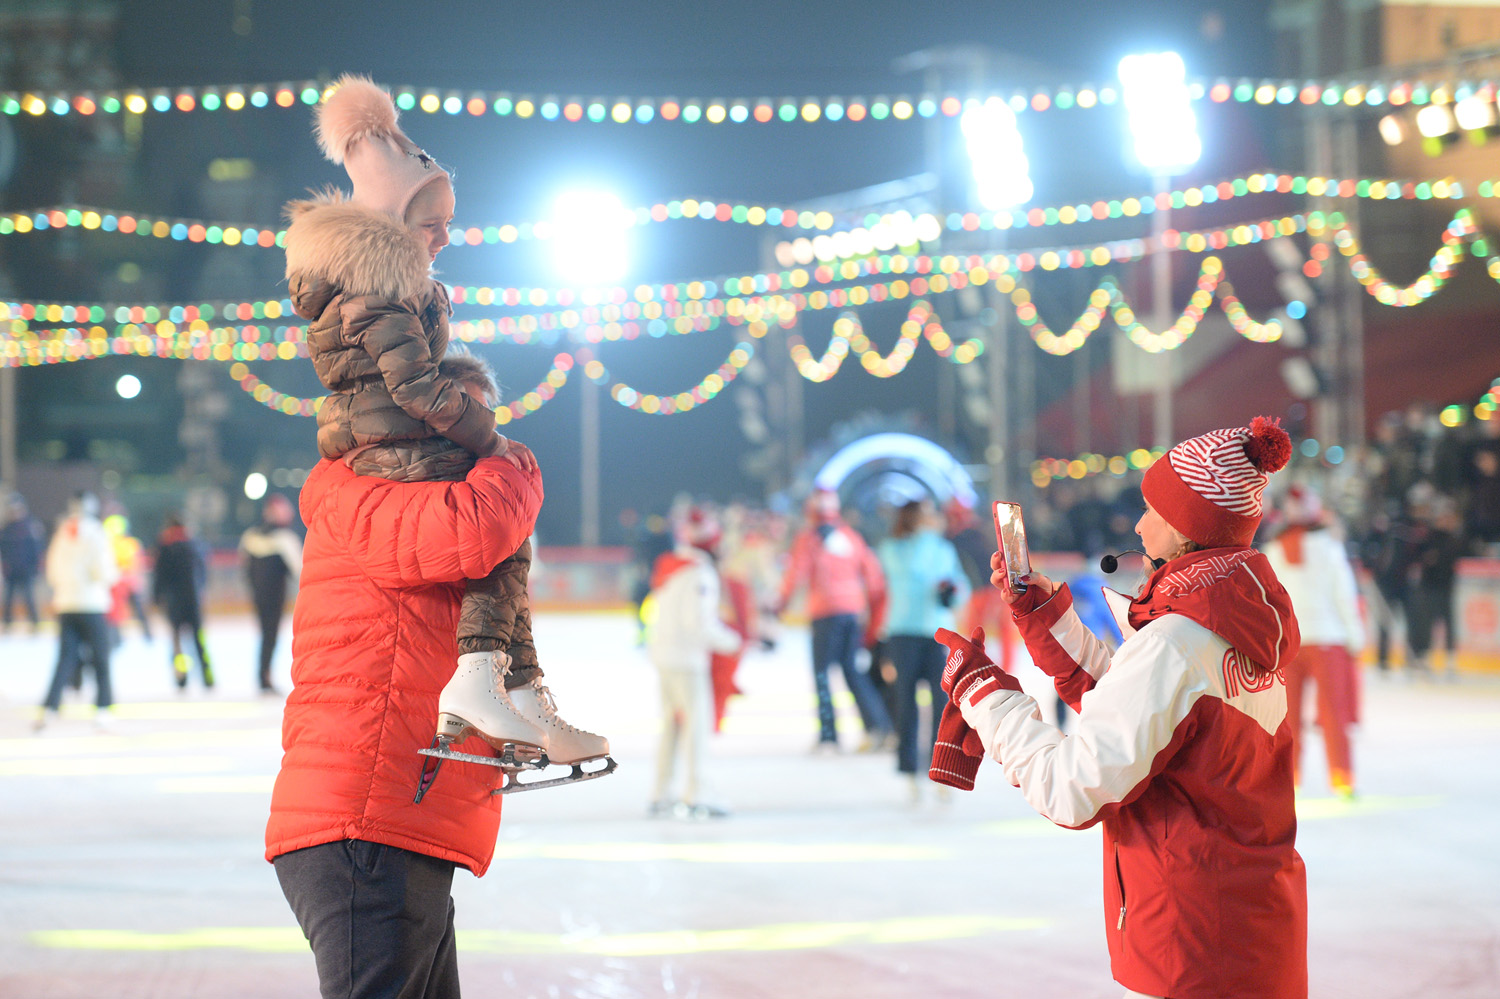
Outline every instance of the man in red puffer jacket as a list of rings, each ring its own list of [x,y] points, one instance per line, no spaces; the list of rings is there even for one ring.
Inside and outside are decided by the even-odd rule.
[[[285,703],[282,764],[273,792],[266,854],[313,949],[325,995],[367,995],[394,982],[408,984],[402,995],[458,996],[451,882],[457,865],[482,876],[491,861],[500,818],[500,770],[479,764],[450,762],[419,806],[413,800],[425,757],[417,753],[433,741],[440,693],[452,674],[457,656],[455,630],[466,579],[482,577],[530,536],[543,498],[540,474],[493,457],[481,459],[463,481],[410,483],[356,475],[342,462],[320,461],[301,490],[300,511],[307,529],[304,569],[293,616],[293,690]],[[495,755],[483,739],[472,737],[455,748],[468,754]]]

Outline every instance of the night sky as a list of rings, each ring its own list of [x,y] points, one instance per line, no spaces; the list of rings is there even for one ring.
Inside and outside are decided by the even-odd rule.
[[[1018,56],[1035,82],[1111,82],[1119,57],[1132,51],[1178,49],[1193,76],[1270,72],[1269,3],[889,3],[510,3],[375,4],[334,1],[311,5],[254,0],[172,3],[126,0],[121,5],[117,68],[125,85],[168,86],[329,78],[358,71],[383,84],[580,96],[781,97],[921,92],[920,77],[895,72],[893,61],[918,49],[968,44]],[[688,198],[782,206],[917,174],[933,163],[927,123],[583,124],[412,113],[401,119],[407,132],[455,173],[458,225],[496,225],[545,218],[558,191],[579,184],[607,185],[629,206]],[[348,183],[340,168],[320,159],[311,135],[311,111],[148,115],[127,203],[104,207],[204,218],[201,178],[212,158],[251,157],[270,188],[255,216],[224,221],[274,224],[281,203],[317,186]],[[759,498],[763,486],[739,467],[744,445],[733,385],[717,399],[684,416],[648,417],[601,398],[605,541],[621,508],[660,510],[683,489],[714,499]],[[1149,180],[1126,167],[1123,112],[1102,110],[1022,117],[1038,206],[1144,194]],[[683,221],[635,229],[629,284],[727,276],[760,270],[761,236],[749,227]],[[814,446],[842,423],[871,410],[931,427],[936,405],[938,358],[924,346],[902,376],[877,381],[850,362],[830,383],[806,386],[807,443]],[[546,473],[548,497],[538,528],[544,542],[572,543],[579,532],[577,377],[551,403],[506,431],[534,448]],[[606,345],[599,351],[613,378],[664,394],[682,390],[719,364],[744,327],[726,327],[709,333]],[[206,286],[203,246],[158,247],[140,262],[164,301],[279,297],[280,252]],[[226,379],[232,410],[224,445],[230,463],[311,464],[314,421],[269,413]],[[107,392],[122,369],[140,374],[150,395],[171,396],[173,362],[113,360],[22,372],[23,402],[68,393],[113,407]],[[458,285],[559,284],[542,243],[452,248],[439,257],[440,277]],[[1214,181],[1270,165],[1264,121],[1226,110],[1199,118],[1207,152],[1193,178]],[[28,207],[47,197],[48,138],[37,121],[23,132],[21,165],[3,194],[5,208]],[[558,346],[481,346],[510,391],[526,391],[542,376]],[[85,279],[17,268],[19,297],[96,300]],[[1037,288],[1054,325],[1065,325],[1083,306],[1094,277]],[[259,364],[256,372],[288,393],[317,394],[310,364],[298,361]],[[906,309],[890,305],[863,314],[873,340],[889,349]],[[170,427],[134,431],[145,462],[171,462]],[[802,332],[819,352],[836,312],[810,316]],[[1072,369],[1039,357],[1039,394]],[[1044,236],[1056,243],[1142,234],[1136,229]],[[938,156],[961,151],[957,128],[949,121]],[[120,253],[95,233],[82,252]],[[1107,350],[1090,344],[1094,368],[1107,361]],[[22,422],[23,438],[47,434]]]

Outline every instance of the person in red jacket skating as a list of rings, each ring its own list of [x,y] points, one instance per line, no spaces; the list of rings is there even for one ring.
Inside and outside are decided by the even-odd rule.
[[[838,751],[838,736],[829,679],[829,669],[837,663],[854,698],[865,732],[860,751],[879,749],[894,741],[894,731],[888,710],[868,674],[856,664],[857,651],[874,647],[878,637],[886,600],[885,582],[879,561],[857,532],[843,520],[837,491],[818,488],[805,503],[806,527],[795,536],[781,583],[775,616],[782,617],[797,589],[806,586],[806,611],[811,627],[811,654],[818,704],[819,737],[813,751]]]
[[[307,528],[303,570],[293,616],[292,689],[284,707],[282,764],[274,785],[265,852],[313,949],[324,996],[459,996],[450,888],[458,865],[482,876],[492,859],[501,811],[501,770],[463,762],[451,763],[420,804],[412,799],[440,701],[457,653],[456,631],[467,580],[483,573],[519,546],[532,532],[542,500],[541,475],[492,456],[478,460],[462,481],[405,483],[356,474],[343,462],[322,460],[300,490],[300,513]],[[475,735],[457,746],[468,754],[493,755],[488,743]]]
[[[1037,812],[1065,828],[1103,827],[1105,926],[1114,978],[1133,995],[1179,999],[1306,999],[1306,872],[1294,844],[1293,721],[1288,714],[1284,672],[1301,640],[1291,603],[1264,555],[1248,547],[1262,516],[1262,491],[1291,454],[1288,436],[1271,420],[1256,418],[1249,427],[1215,431],[1180,443],[1148,469],[1141,487],[1147,508],[1135,528],[1155,568],[1134,600],[1109,592],[1126,639],[1114,654],[1079,621],[1068,587],[1032,573],[1023,592],[1011,589],[1001,553],[992,557],[993,584],[1003,589],[1028,650],[1080,718],[1068,736],[1047,722],[1017,682],[985,659],[981,629],[968,638],[940,631],[937,638],[951,649],[943,680],[953,708],[941,726],[932,779],[968,790],[983,756],[992,757]]]

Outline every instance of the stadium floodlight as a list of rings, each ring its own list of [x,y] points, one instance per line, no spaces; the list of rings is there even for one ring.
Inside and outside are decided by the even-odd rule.
[[[1137,159],[1143,167],[1155,176],[1168,176],[1180,173],[1198,162],[1202,154],[1202,147],[1186,81],[1185,64],[1176,52],[1129,55],[1121,60],[1118,70]]]
[[[976,193],[982,207],[992,211],[1011,208],[1025,203],[1033,197],[1034,186],[1029,176],[1029,163],[1014,113],[1007,103],[997,97],[991,97],[982,103],[974,101],[963,111],[960,122],[976,185]]]
[[[628,261],[626,232],[634,222],[634,217],[617,196],[608,192],[582,190],[567,192],[558,198],[551,231],[555,263],[564,280],[573,285],[601,285],[618,283],[625,276]]]

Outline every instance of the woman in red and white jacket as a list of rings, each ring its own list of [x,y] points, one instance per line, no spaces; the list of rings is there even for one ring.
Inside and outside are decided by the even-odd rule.
[[[1034,574],[1021,594],[1009,589],[1000,554],[991,561],[1029,652],[1080,716],[1069,736],[1044,720],[1036,703],[982,656],[982,632],[968,640],[947,631],[937,637],[951,648],[944,681],[960,716],[945,724],[948,737],[934,756],[933,778],[964,787],[984,755],[994,758],[1039,814],[1066,828],[1103,827],[1106,930],[1114,978],[1133,995],[1187,999],[1306,999],[1306,875],[1295,845],[1291,734],[1283,671],[1301,641],[1291,604],[1264,556],[1248,546],[1261,519],[1261,497],[1270,475],[1286,463],[1291,443],[1278,425],[1258,417],[1250,427],[1216,431],[1179,444],[1147,471],[1142,487],[1147,509],[1135,528],[1157,568],[1133,601],[1113,593],[1126,641],[1113,653],[1081,624],[1068,589]]]

